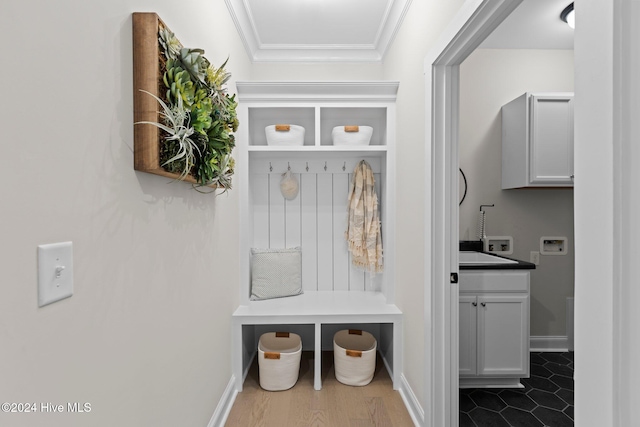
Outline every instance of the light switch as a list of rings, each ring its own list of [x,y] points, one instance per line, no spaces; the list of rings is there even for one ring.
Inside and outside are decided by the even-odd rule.
[[[60,243],[41,245],[38,246],[38,305],[41,307],[68,297],[72,296],[73,292],[73,263],[72,242],[64,242]]]

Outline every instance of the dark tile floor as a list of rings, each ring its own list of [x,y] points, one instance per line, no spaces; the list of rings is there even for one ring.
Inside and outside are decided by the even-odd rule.
[[[557,427],[574,426],[574,393],[573,370],[574,353],[544,353],[532,352],[530,359],[530,378],[521,381],[525,389],[461,389],[459,405],[460,410],[459,427]]]

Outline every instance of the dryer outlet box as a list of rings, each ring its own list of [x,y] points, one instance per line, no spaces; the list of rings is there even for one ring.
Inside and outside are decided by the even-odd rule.
[[[567,237],[559,236],[543,236],[540,240],[540,255],[566,255],[568,251],[568,241]]]

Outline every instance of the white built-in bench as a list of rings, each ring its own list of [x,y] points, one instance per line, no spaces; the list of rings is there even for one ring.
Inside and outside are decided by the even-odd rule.
[[[371,332],[377,339],[379,352],[397,389],[402,371],[402,312],[394,305],[395,287],[395,104],[398,82],[237,82],[238,116],[241,125],[236,135],[236,171],[241,213],[239,306],[233,314],[233,368],[237,391],[241,390],[248,369],[256,353],[260,334],[270,331],[287,331],[301,334],[304,350],[314,351],[314,388],[321,389],[321,350],[332,350],[333,334],[340,329],[362,329]],[[353,266],[344,236],[347,225],[348,194],[354,166],[365,159],[373,169],[379,202],[384,252],[384,272],[373,277]],[[288,248],[301,247],[301,263],[302,295],[262,301],[251,301],[250,248]],[[303,146],[276,146],[267,144],[264,127],[278,123],[299,125],[305,128]],[[373,130],[370,144],[365,146],[334,146],[331,135],[333,127],[345,125],[371,126]],[[289,170],[299,182],[299,195],[292,200],[285,200],[280,191],[281,174]]]
[[[387,304],[384,295],[378,292],[360,291],[316,291],[292,297],[250,302],[246,305],[239,306],[233,315],[234,354],[243,356],[235,358],[233,367],[237,391],[241,391],[248,369],[257,349],[257,341],[262,332],[278,330],[274,326],[283,327],[289,331],[299,333],[303,340],[303,348],[308,349],[312,348],[314,352],[314,388],[319,391],[322,387],[321,380],[321,352],[330,348],[335,331],[355,325],[374,334],[378,342],[378,350],[393,381],[394,389],[398,389],[402,358],[402,312],[393,304]]]

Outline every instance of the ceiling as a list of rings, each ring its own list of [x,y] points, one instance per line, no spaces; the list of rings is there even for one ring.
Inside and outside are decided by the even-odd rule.
[[[250,57],[255,62],[382,62],[410,5],[412,0],[225,0],[228,8]],[[479,48],[560,49],[573,49],[573,30],[558,18],[561,12],[571,0],[523,0],[522,4],[481,44]]]
[[[381,62],[397,31],[412,0],[225,0],[229,10],[249,55],[254,62]]]
[[[524,0],[521,4],[490,34],[480,46],[480,48],[533,49],[573,49],[573,30],[559,18],[561,11],[572,1],[568,0]]]

